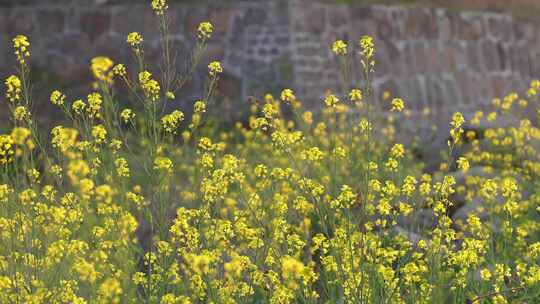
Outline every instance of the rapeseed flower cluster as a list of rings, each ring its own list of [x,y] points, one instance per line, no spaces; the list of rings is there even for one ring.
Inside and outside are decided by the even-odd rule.
[[[13,150],[14,143],[13,138],[9,135],[0,135],[0,165],[4,165],[12,161],[14,153],[14,148]]]
[[[161,119],[162,126],[165,131],[169,133],[176,133],[180,123],[184,120],[184,113],[178,110],[176,110],[171,113],[164,116]]]
[[[112,83],[113,74],[113,70],[112,70],[114,63],[110,58],[102,56],[98,56],[91,60],[91,69],[94,76],[97,80],[103,81],[108,83]]]
[[[133,48],[137,48],[142,44],[143,40],[143,39],[142,35],[137,32],[132,32],[128,34],[127,39],[128,44]]]
[[[148,71],[144,71],[139,73],[139,84],[143,91],[146,98],[147,99],[152,102],[157,102],[160,97],[160,91],[161,89],[159,84],[156,80],[152,78],[152,74]]]
[[[222,73],[223,71],[223,69],[220,63],[221,62],[215,61],[211,62],[210,62],[208,66],[210,76],[214,76],[214,77]]]
[[[347,53],[347,44],[342,40],[338,40],[334,42],[332,46],[332,51],[337,55],[346,55]]]
[[[64,94],[57,90],[56,90],[51,93],[50,100],[52,104],[60,106],[64,105],[65,100],[66,96]]]
[[[22,91],[21,87],[21,83],[20,79],[16,76],[15,75],[11,75],[5,80],[6,92],[6,99],[12,103],[16,103],[20,100]]]
[[[27,64],[26,60],[30,57],[30,44],[27,37],[23,35],[17,35],[13,40],[13,45],[15,52],[16,57],[19,64],[23,66]]]
[[[537,186],[540,179],[540,130],[530,114],[536,105],[540,81],[533,81],[523,96],[513,92],[494,102],[491,112],[476,112],[470,117],[455,112],[449,124],[448,148],[444,150],[440,170],[427,171],[412,152],[418,148],[397,140],[396,112],[407,113],[403,99],[392,98],[390,110],[373,105],[375,98],[369,82],[375,67],[375,40],[365,35],[355,50],[344,41],[334,43],[331,50],[345,62],[359,61],[366,81],[355,88],[335,88],[321,99],[321,112],[306,111],[292,89],[284,89],[279,96],[266,95],[252,104],[250,117],[225,130],[216,130],[207,116],[222,66],[216,61],[208,65],[210,76],[204,92],[193,103],[192,111],[168,111],[165,104],[177,94],[182,78],[163,79],[141,68],[134,73],[102,56],[90,63],[97,84],[85,100],[70,101],[61,91],[53,91],[49,100],[67,115],[64,123],[51,129],[47,142],[42,141],[31,114],[26,69],[6,79],[6,100],[14,119],[11,133],[0,135],[0,303],[482,303],[535,303],[540,291],[540,193]],[[113,76],[120,76],[136,103],[122,110]],[[201,23],[196,34],[201,45],[211,38],[212,24]],[[167,1],[150,2],[161,21],[167,18]],[[515,121],[507,127],[488,127],[501,118]],[[131,34],[130,47],[138,47],[143,39]],[[143,51],[134,59],[145,68]],[[21,39],[18,48],[30,49]],[[165,22],[159,28],[166,33]]]
[[[203,40],[210,39],[214,29],[213,30],[213,25],[209,22],[203,22],[199,24],[197,34],[198,38]]]

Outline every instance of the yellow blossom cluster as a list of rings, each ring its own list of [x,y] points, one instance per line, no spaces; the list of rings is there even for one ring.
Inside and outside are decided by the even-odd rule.
[[[199,39],[205,40],[210,38],[213,32],[213,25],[209,22],[203,22],[199,24],[198,28],[197,35]]]
[[[160,97],[160,91],[161,89],[159,84],[156,80],[152,78],[152,74],[148,71],[144,71],[139,73],[139,83],[143,91],[145,96],[149,101],[156,102]]]
[[[168,133],[176,133],[180,123],[184,120],[184,113],[178,110],[176,110],[171,113],[166,115],[161,118],[161,123],[164,130]]]
[[[17,60],[22,66],[26,65],[26,61],[30,56],[30,44],[27,37],[23,35],[17,35],[13,40],[13,46]]]
[[[223,71],[223,69],[220,62],[216,61],[212,61],[214,62],[210,62],[208,66],[210,76],[212,76],[214,77],[222,73]]]
[[[110,58],[102,56],[98,56],[91,60],[91,70],[94,76],[98,80],[103,81],[107,83],[112,83],[113,74],[113,70],[112,70],[114,63]]]
[[[13,145],[14,143],[12,137],[9,135],[0,135],[0,165],[4,165],[12,161],[14,152]]]
[[[222,68],[218,62],[209,63],[210,77],[201,98],[193,103],[193,112],[172,111],[166,106],[180,91],[182,78],[153,76],[142,62],[135,76],[105,57],[95,57],[90,66],[99,85],[83,100],[69,101],[61,91],[53,91],[48,99],[66,113],[66,120],[44,137],[29,111],[32,101],[18,102],[24,96],[31,96],[21,74],[11,76],[5,81],[8,106],[14,116],[12,130],[0,136],[0,303],[351,303],[535,303],[540,292],[540,154],[537,149],[540,139],[539,121],[529,115],[538,104],[540,81],[533,81],[523,96],[515,92],[492,102],[493,110],[473,113],[468,123],[460,112],[452,116],[447,148],[441,151],[441,170],[427,170],[414,152],[422,148],[399,140],[394,111],[406,111],[402,98],[391,99],[391,107],[374,107],[373,89],[369,85],[326,93],[320,112],[304,110],[292,89],[284,89],[279,96],[266,95],[251,105],[249,118],[229,127],[217,128],[214,123],[219,117],[206,118],[207,112],[212,113],[212,99]],[[366,35],[359,40],[360,54],[347,50],[347,43],[337,41],[330,49],[339,56],[358,61],[368,81],[375,67],[374,39]],[[213,26],[202,22],[197,31],[199,47],[212,35]],[[151,7],[164,22],[167,1],[152,0]],[[130,94],[121,95],[111,75],[120,76]],[[28,46],[21,37],[17,47],[26,61]],[[127,43],[135,48],[143,39],[131,33]],[[502,128],[493,124],[511,117],[515,122]],[[388,104],[390,92],[382,99]]]
[[[12,103],[16,103],[20,100],[22,91],[21,87],[21,83],[20,79],[16,76],[15,75],[11,75],[5,80],[6,92],[6,98]]]
[[[332,45],[332,52],[337,55],[346,55],[347,53],[347,44],[342,40],[336,40]]]
[[[65,100],[66,96],[64,94],[57,90],[56,90],[51,93],[50,100],[52,104],[60,106],[64,105]]]

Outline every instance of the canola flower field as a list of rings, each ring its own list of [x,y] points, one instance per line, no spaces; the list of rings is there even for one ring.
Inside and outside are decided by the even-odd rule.
[[[343,68],[343,79],[349,79],[351,61],[358,61],[364,79],[360,84],[335,88],[321,101],[323,109],[319,114],[304,110],[293,90],[285,88],[279,96],[266,95],[250,104],[250,120],[225,131],[212,128],[210,110],[222,69],[220,62],[209,63],[206,86],[188,113],[166,110],[167,103],[175,99],[202,60],[214,28],[210,22],[201,23],[197,32],[197,43],[188,59],[192,68],[180,73],[173,66],[174,50],[166,38],[169,30],[166,0],[150,1],[159,22],[163,52],[160,68],[146,66],[143,37],[138,33],[128,34],[126,47],[131,48],[137,70],[128,71],[126,65],[96,56],[90,64],[96,82],[85,100],[74,100],[55,89],[49,99],[66,116],[65,122],[43,133],[34,119],[30,80],[31,44],[23,34],[12,39],[18,68],[5,81],[5,107],[11,112],[11,129],[0,137],[0,303],[475,303],[540,303],[540,174],[538,112],[539,81],[533,81],[528,91],[494,99],[492,111],[473,113],[467,121],[462,113],[453,114],[445,157],[438,171],[428,174],[407,146],[396,142],[396,124],[406,117],[406,103],[400,98],[375,99],[370,82],[376,67],[376,48],[373,38],[365,36],[356,44],[338,40],[330,47]],[[132,101],[130,108],[120,108],[118,87],[126,87]],[[481,127],[507,117],[516,122],[505,127]],[[434,225],[423,225],[416,216],[422,212],[432,214]],[[454,216],[462,205],[472,207],[462,218]],[[376,105],[382,103],[388,108],[384,115]]]

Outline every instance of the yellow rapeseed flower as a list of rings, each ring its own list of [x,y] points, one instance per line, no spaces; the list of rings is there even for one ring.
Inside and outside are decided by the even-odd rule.
[[[22,127],[16,127],[12,129],[11,136],[15,144],[20,145],[26,144],[25,143],[27,139],[31,134],[30,130],[26,128]]]
[[[120,77],[125,77],[127,75],[127,71],[125,66],[122,64],[116,64],[113,68],[113,74]]]
[[[98,125],[93,127],[91,133],[96,143],[104,143],[107,137],[107,132],[104,126],[102,125]]]
[[[21,83],[20,79],[16,76],[15,75],[11,75],[5,80],[6,92],[6,97],[11,103],[15,103],[19,101],[21,96],[22,91],[21,87]]]
[[[327,107],[336,107],[339,102],[339,98],[336,96],[332,94],[329,94],[325,97],[324,102]]]
[[[96,57],[91,60],[91,70],[95,78],[102,81],[109,83],[112,83],[112,75],[113,77],[112,70],[111,70],[114,64],[114,63],[110,58],[102,56],[98,56],[100,57]]]
[[[152,8],[157,15],[159,16],[163,15],[168,8],[168,5],[167,0],[152,0],[151,4]]]
[[[374,56],[375,52],[375,47],[374,42],[372,37],[367,35],[364,35],[361,39],[359,43],[361,49],[361,53],[366,59],[370,59]]]
[[[51,103],[55,105],[61,106],[64,104],[66,96],[61,92],[57,90],[56,90],[52,92],[50,98]]]
[[[15,108],[13,112],[13,116],[16,121],[27,121],[31,119],[31,114],[28,109],[24,106],[19,106]]]
[[[468,161],[465,157],[459,157],[457,161],[456,160],[459,169],[463,171],[463,172],[467,172],[469,170],[470,166],[469,162]]]
[[[136,49],[138,49],[141,44],[142,44],[144,40],[142,36],[142,35],[137,32],[132,32],[130,33],[129,33],[126,40],[129,45],[133,48]]]
[[[204,40],[211,38],[211,36],[213,32],[213,25],[209,22],[203,22],[199,24],[198,28],[197,35],[199,39]]]
[[[125,109],[121,111],[120,116],[123,122],[126,123],[127,123],[135,117],[135,113],[130,109]]]
[[[9,135],[0,135],[0,165],[4,165],[12,161],[14,153],[14,142],[11,136]]]
[[[405,108],[405,104],[403,100],[400,98],[394,98],[391,102],[391,111],[395,111],[400,112]]]
[[[352,89],[349,93],[349,97],[350,101],[354,102],[361,101],[363,97],[360,89]]]
[[[148,71],[144,71],[139,73],[139,83],[143,91],[146,98],[151,101],[154,102],[158,101],[160,97],[160,90],[161,90],[160,86],[158,82],[152,78],[152,74]]]
[[[172,171],[173,167],[173,163],[171,159],[166,157],[156,157],[154,161],[154,170],[163,172],[168,174],[173,172]]]
[[[283,102],[291,104],[292,103],[296,100],[296,96],[295,96],[293,91],[292,90],[287,88],[287,89],[282,90],[280,97]]]
[[[223,71],[223,69],[220,62],[216,61],[212,61],[214,62],[210,62],[208,66],[210,76],[214,77],[222,73]]]
[[[347,44],[342,40],[336,40],[332,45],[332,50],[334,54],[339,55],[346,55],[347,53]]]
[[[27,37],[23,35],[17,35],[13,40],[13,46],[15,50],[15,54],[17,58],[17,61],[22,65],[26,65],[26,58],[30,57],[30,44]]]
[[[171,113],[166,115],[161,118],[161,123],[164,130],[169,133],[176,133],[178,127],[180,123],[184,120],[184,113],[178,110],[176,110]]]

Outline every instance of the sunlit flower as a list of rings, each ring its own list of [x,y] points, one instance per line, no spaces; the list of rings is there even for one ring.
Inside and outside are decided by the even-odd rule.
[[[360,89],[352,89],[349,94],[349,97],[350,101],[354,102],[361,101],[363,97],[362,98],[362,93]]]
[[[12,161],[13,160],[14,150],[14,142],[11,136],[9,135],[0,135],[0,165],[4,165]]]
[[[325,97],[324,102],[327,107],[336,107],[339,102],[339,98],[336,96],[332,94],[329,94]]]
[[[152,0],[151,4],[152,8],[154,11],[158,16],[163,15],[168,8],[168,5],[167,0]]]
[[[109,83],[112,83],[112,75],[113,77],[112,70],[111,70],[114,64],[112,60],[110,58],[102,56],[98,56],[100,57],[96,57],[91,60],[91,69],[93,74],[96,79]]]
[[[184,113],[178,110],[176,110],[171,113],[166,115],[161,118],[161,123],[164,130],[169,133],[176,133],[177,129],[178,128],[180,123],[184,120]]]
[[[347,53],[347,44],[342,40],[336,40],[332,45],[332,50],[334,54],[339,55],[346,55]]]
[[[400,98],[394,98],[391,103],[391,111],[395,111],[400,112],[405,108],[405,105],[404,101]]]
[[[98,125],[93,127],[91,133],[96,143],[102,143],[106,140],[107,136],[107,132],[104,126],[102,125]]]
[[[153,102],[155,102],[159,100],[160,96],[160,86],[158,82],[152,78],[152,74],[148,71],[144,71],[139,73],[139,83],[143,91],[146,98]]]
[[[210,38],[213,32],[213,25],[209,22],[201,22],[198,27],[197,34],[198,38],[202,40],[205,40]]]
[[[64,104],[66,96],[61,92],[57,90],[56,90],[52,92],[50,98],[51,103],[55,105],[61,106]]]
[[[30,44],[27,37],[23,35],[17,35],[13,40],[13,46],[15,50],[15,54],[17,58],[17,61],[22,65],[26,65],[26,59],[30,57]]]
[[[129,33],[126,40],[127,42],[132,48],[136,49],[140,48],[139,47],[143,42],[144,41],[142,35],[137,32],[133,32]]]
[[[11,75],[5,80],[6,92],[6,97],[10,102],[15,103],[19,101],[21,97],[22,90],[21,87],[21,83],[20,79],[16,76],[15,75]]]
[[[210,76],[214,77],[222,73],[223,71],[223,69],[220,63],[221,62],[215,61],[211,62],[210,62],[208,66]]]
[[[120,116],[123,122],[126,123],[127,123],[135,117],[135,113],[130,109],[124,109],[120,114]]]

